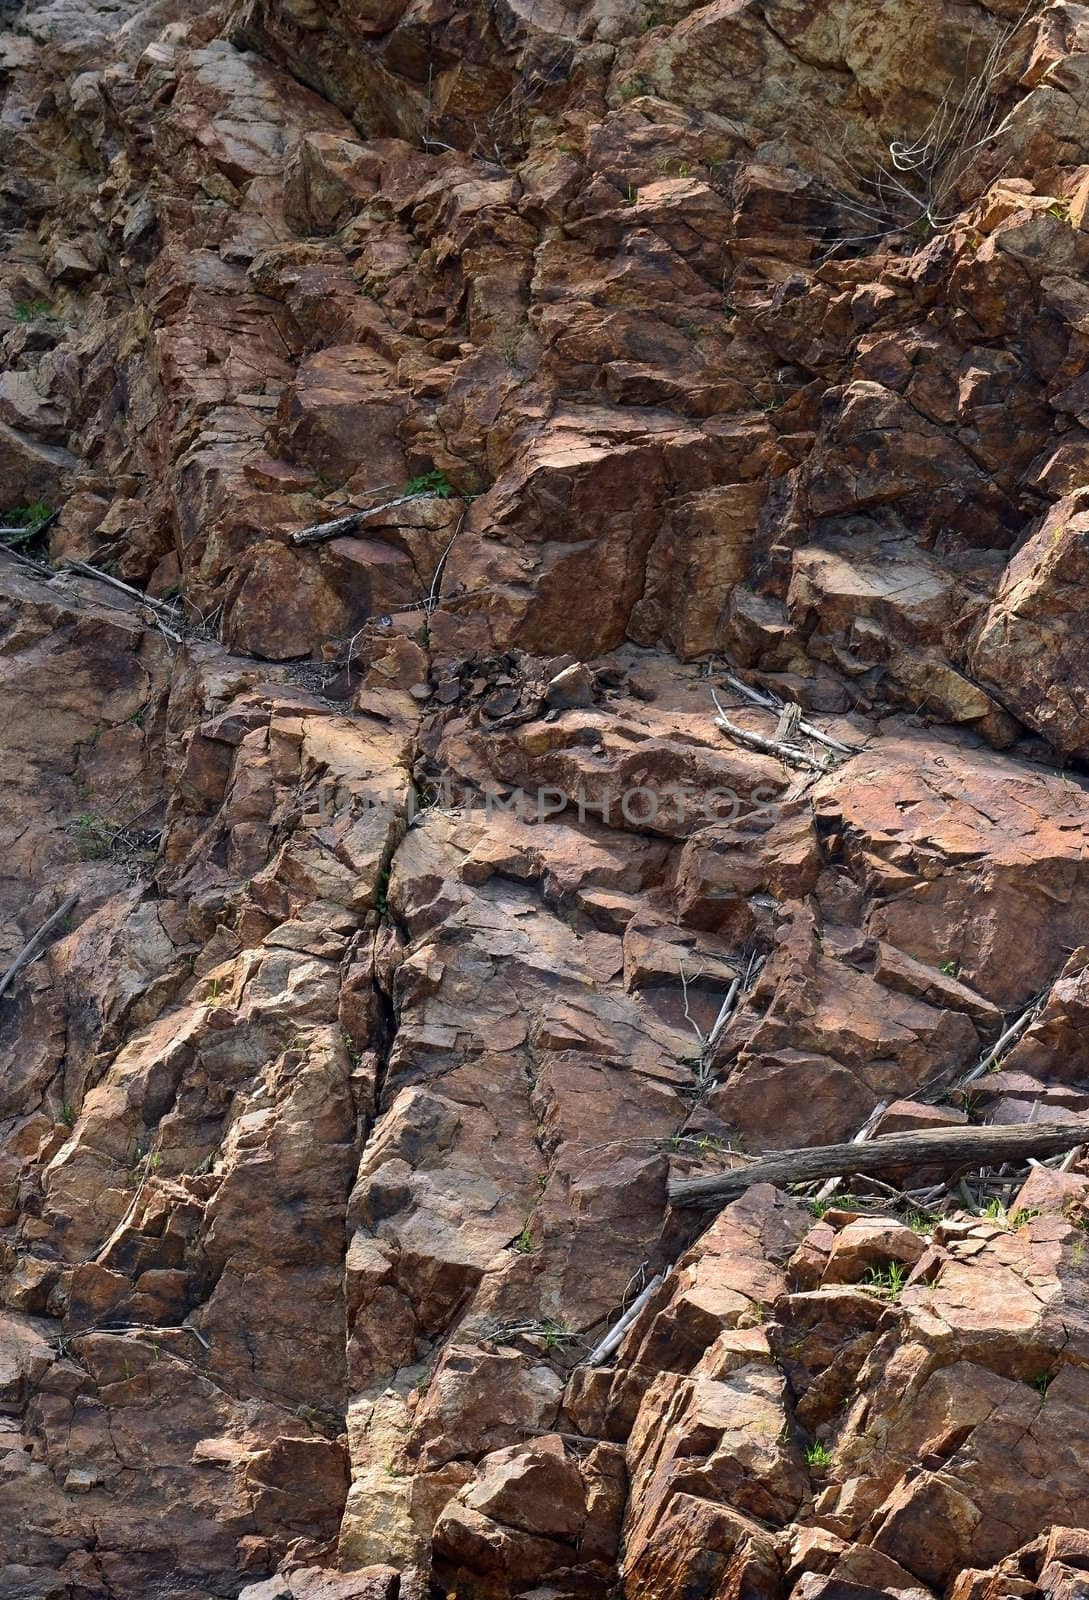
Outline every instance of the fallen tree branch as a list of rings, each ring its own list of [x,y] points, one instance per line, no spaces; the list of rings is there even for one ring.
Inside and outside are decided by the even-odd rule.
[[[669,1272],[656,1274],[614,1326],[587,1357],[584,1364],[591,1367],[602,1365],[618,1347],[655,1290]]]
[[[20,971],[34,960],[42,951],[46,939],[53,928],[74,908],[79,898],[78,893],[72,893],[61,904],[40,926],[32,937],[23,947],[14,961],[0,978],[0,998],[4,995]]]
[[[850,1143],[774,1152],[733,1170],[695,1178],[673,1178],[669,1184],[669,1199],[673,1205],[718,1208],[758,1183],[765,1182],[782,1187],[834,1176],[850,1177],[905,1168],[938,1166],[953,1171],[960,1167],[993,1165],[1064,1152],[1086,1141],[1086,1123],[1044,1123],[1009,1126],[961,1126],[887,1135],[864,1143]]]
[[[166,624],[167,617],[172,622],[177,621],[177,615],[171,604],[159,600],[81,560],[67,560],[61,570],[72,571],[96,580],[132,598],[151,612],[157,627],[168,637],[179,645],[183,643],[182,636]]]
[[[817,772],[824,772],[822,764],[796,747],[786,745],[750,732],[729,721],[723,714],[715,718],[716,725],[738,742],[760,752],[775,756],[786,764]]]
[[[821,773],[825,771],[824,765],[797,747],[766,738],[742,728],[728,719],[717,697],[712,689],[712,698],[719,714],[715,718],[715,724],[738,742],[762,753],[773,755],[786,764]]]
[[[956,1082],[951,1092],[979,1078],[998,1062],[1004,1051],[1021,1037],[1038,1013],[1044,996],[1038,996],[1030,1005],[1001,1036],[970,1072]]]
[[[782,713],[785,704],[771,695],[757,690],[731,674],[727,673],[724,678],[731,688],[755,705],[767,710]],[[852,755],[860,752],[863,747],[847,745],[822,731],[806,719],[800,717],[796,726],[800,732],[838,753],[845,755]]]
[[[335,519],[299,530],[291,536],[291,543],[296,546],[308,546],[353,534],[363,522],[383,512],[391,510],[412,502],[433,497],[427,492],[403,495],[369,508],[355,510]]]

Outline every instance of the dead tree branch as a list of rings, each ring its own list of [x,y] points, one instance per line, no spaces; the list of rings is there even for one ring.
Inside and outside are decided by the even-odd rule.
[[[668,1194],[672,1205],[719,1208],[755,1184],[765,1182],[780,1186],[805,1183],[833,1176],[855,1176],[920,1167],[942,1167],[952,1172],[961,1167],[993,1165],[1062,1153],[1086,1141],[1085,1123],[1044,1123],[1013,1126],[962,1126],[888,1135],[863,1143],[850,1143],[777,1152],[730,1171],[702,1177],[671,1179]]]
[[[77,893],[72,893],[61,904],[40,926],[31,938],[24,946],[0,979],[0,998],[4,995],[20,971],[36,959],[44,947],[45,942],[52,929],[65,918],[78,902],[79,897]]]
[[[291,537],[291,543],[296,546],[309,546],[354,534],[363,523],[379,514],[419,500],[433,498],[427,491],[399,496],[366,509],[358,509],[332,520],[307,527],[294,533]]]

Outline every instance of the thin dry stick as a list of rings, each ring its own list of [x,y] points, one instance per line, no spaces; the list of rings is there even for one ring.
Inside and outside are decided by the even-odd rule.
[[[736,1000],[741,988],[742,980],[739,975],[733,979],[727,993],[706,1040],[705,1053],[709,1053],[713,1050],[725,1027],[734,1008]]]
[[[71,893],[61,904],[40,926],[32,937],[23,947],[16,958],[0,979],[0,998],[4,995],[20,971],[35,960],[42,950],[46,939],[53,928],[74,908],[79,898],[78,893]]]
[[[825,770],[822,764],[799,749],[750,732],[731,722],[726,716],[717,697],[712,689],[712,697],[719,714],[714,720],[717,726],[738,742],[762,753],[773,755],[788,765],[799,766],[811,771],[821,772]]]
[[[601,1365],[616,1350],[657,1287],[670,1274],[669,1269],[664,1273],[656,1274],[616,1324],[588,1356],[584,1364],[591,1367]]]
[[[162,602],[82,561],[70,560],[65,563],[64,569],[92,578],[134,599],[152,613],[156,627],[165,635],[180,646],[183,642],[182,636],[167,625],[164,618],[169,617],[171,621],[176,621],[176,613],[168,603]]]
[[[784,704],[770,695],[757,690],[727,672],[725,679],[731,688],[755,705],[767,710],[780,713],[785,709]],[[848,745],[827,734],[806,719],[800,718],[796,725],[798,730],[810,738],[841,754],[848,755],[859,753],[862,747]]]
[[[986,1073],[993,1064],[999,1059],[1006,1048],[1018,1040],[1027,1029],[1040,1007],[1042,996],[1038,996],[1030,1005],[1002,1035],[971,1071],[952,1086],[954,1090],[975,1080]]]
[[[447,561],[454,544],[462,531],[467,513],[463,512],[451,538],[444,549],[436,566],[429,592],[423,607],[425,614],[429,617],[438,605],[440,598],[440,585]]]

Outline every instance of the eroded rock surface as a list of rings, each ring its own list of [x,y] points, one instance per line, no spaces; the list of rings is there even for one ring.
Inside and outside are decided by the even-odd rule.
[[[424,7],[340,0],[0,0],[0,843],[0,973],[72,894],[37,956],[0,991],[0,1600],[425,1600],[868,1600],[1074,1599],[1089,1580],[1086,1163],[1036,1169],[1004,1208],[958,1190],[920,1213],[884,1193],[823,1203],[757,1186],[712,1221],[669,1210],[667,1179],[771,1150],[947,1122],[1089,1121],[1089,683],[1084,634],[1089,428],[1089,17],[1080,5],[924,0]],[[652,1283],[616,1349],[587,1358]]]

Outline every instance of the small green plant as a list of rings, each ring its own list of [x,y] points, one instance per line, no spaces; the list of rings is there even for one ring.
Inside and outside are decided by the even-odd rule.
[[[1040,1393],[1041,1397],[1046,1398],[1048,1390],[1054,1378],[1054,1374],[1050,1374],[1045,1372],[1040,1372],[1032,1381],[1033,1386]]]
[[[965,1112],[970,1122],[975,1123],[979,1122],[982,1112],[983,1097],[976,1093],[968,1091],[961,1091],[959,1095],[961,1109]]]
[[[1081,1266],[1085,1260],[1086,1252],[1086,1246],[1084,1240],[1079,1239],[1074,1241],[1071,1253],[1072,1263],[1076,1266]]]
[[[14,308],[14,316],[16,323],[24,325],[50,315],[52,308],[49,302],[42,299],[17,303]]]
[[[413,478],[405,485],[404,494],[411,496],[429,496],[444,499],[455,498],[457,493],[444,472],[436,469]]]
[[[992,1197],[983,1208],[981,1216],[1002,1226],[1016,1229],[1033,1218],[1041,1214],[1037,1208],[1023,1208],[1010,1212],[1003,1201],[997,1197]]]
[[[940,964],[938,970],[944,975],[955,979],[959,977],[959,960],[949,960]]]
[[[930,1233],[934,1225],[934,1220],[921,1212],[915,1211],[909,1213],[905,1220],[907,1226],[917,1233],[926,1235]]]
[[[811,1470],[822,1471],[830,1466],[832,1459],[831,1453],[822,1442],[817,1441],[805,1448],[805,1459]]]
[[[50,518],[52,514],[51,506],[40,501],[29,504],[16,506],[0,514],[0,521],[4,526],[28,529],[35,529]]]
[[[889,1262],[884,1267],[874,1266],[870,1267],[862,1281],[862,1287],[892,1301],[898,1300],[904,1285],[904,1268],[899,1262]]]
[[[85,861],[106,859],[110,854],[112,838],[111,831],[107,825],[90,813],[85,813],[76,819],[75,828],[76,851],[80,859]]]
[[[640,75],[626,81],[618,90],[618,96],[623,102],[645,95],[649,92],[649,86],[645,78]]]
[[[1015,1229],[1019,1228],[1032,1219],[1042,1214],[1038,1208],[1021,1208],[1012,1213],[1010,1220],[1010,1226]]]
[[[534,1247],[528,1224],[527,1224],[513,1242],[512,1247],[516,1252],[523,1254],[533,1253]]]
[[[865,1206],[861,1204],[858,1198],[849,1192],[842,1192],[823,1199],[817,1197],[807,1202],[809,1209],[817,1219],[823,1218],[826,1212],[833,1208],[848,1211],[864,1210]],[[734,1149],[741,1149],[740,1139],[736,1145],[730,1145]]]
[[[141,1183],[149,1176],[157,1170],[161,1162],[161,1155],[157,1152],[145,1152],[138,1147],[134,1153],[130,1171],[130,1181],[137,1184]]]
[[[546,1351],[551,1352],[561,1344],[569,1341],[576,1336],[566,1323],[549,1319],[542,1324],[542,1337],[544,1345]]]
[[[77,1114],[73,1104],[66,1102],[62,1105],[60,1121],[69,1129],[73,1128],[77,1119]]]
[[[390,879],[390,868],[388,864],[379,872],[375,895],[375,908],[381,918],[386,918],[389,913],[388,894]]]

